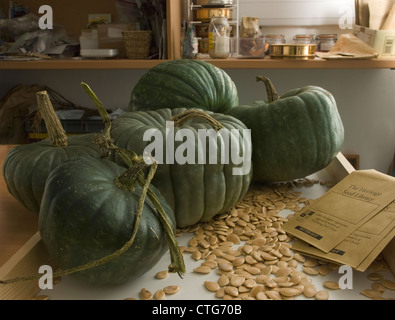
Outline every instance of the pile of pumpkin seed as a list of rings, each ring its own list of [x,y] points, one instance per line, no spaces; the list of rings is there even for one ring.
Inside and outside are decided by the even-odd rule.
[[[281,227],[294,212],[300,211],[303,207],[308,205],[315,199],[307,199],[301,192],[295,191],[295,187],[312,186],[318,182],[330,188],[334,184],[306,178],[279,184],[252,186],[240,204],[226,213],[217,216],[209,222],[183,228],[178,228],[176,236],[180,236],[186,233],[191,234],[188,245],[180,247],[182,253],[201,264],[191,271],[202,275],[202,285],[217,298],[227,300],[235,299],[256,300],[280,300],[293,299],[299,296],[319,300],[326,300],[330,298],[330,291],[341,289],[336,281],[323,281],[323,289],[318,291],[311,278],[318,275],[325,276],[340,266],[329,262],[302,255],[292,250],[292,239]],[[371,271],[367,278],[372,281],[372,287],[362,290],[361,294],[372,299],[384,299],[383,294],[386,289],[395,291],[395,282],[384,278],[378,272],[389,268],[381,255],[368,267]],[[169,285],[154,292],[142,287],[138,297],[143,300],[161,300],[180,291],[179,285]],[[155,274],[156,279],[165,279],[170,275],[166,269]],[[217,281],[205,281],[203,276],[215,272],[218,276]],[[287,208],[291,213],[286,217],[279,213]],[[136,300],[136,298],[127,298],[124,300]],[[37,299],[44,298],[40,295]]]
[[[337,270],[338,266],[311,258],[306,259],[303,255],[293,252],[291,243],[292,239],[282,228],[283,223],[287,221],[287,217],[280,216],[280,211],[287,209],[295,213],[313,201],[304,197],[301,192],[293,191],[295,184],[313,185],[319,181],[306,179],[302,179],[293,182],[270,185],[252,186],[242,202],[227,213],[221,214],[208,223],[201,223],[192,227],[179,230],[181,232],[191,232],[195,235],[190,239],[187,246],[182,248],[183,252],[190,253],[193,259],[201,261],[201,265],[192,270],[197,273],[207,274],[215,271],[218,275],[218,281],[205,281],[203,286],[214,293],[215,297],[225,299],[255,299],[259,300],[274,299],[290,299],[302,294],[306,297],[321,300],[329,299],[329,290],[316,290],[309,275],[327,274],[332,268]],[[327,287],[332,289],[334,285],[328,282]],[[302,271],[298,270],[298,265],[302,264]]]
[[[318,290],[310,277],[318,275],[326,276],[330,272],[338,269],[339,265],[299,254],[292,250],[292,238],[282,229],[283,225],[293,213],[285,217],[281,215],[280,211],[287,209],[293,212],[299,211],[314,200],[303,197],[301,192],[293,191],[296,186],[311,186],[319,182],[330,188],[333,184],[310,179],[300,179],[292,182],[270,185],[253,186],[240,204],[228,212],[215,217],[212,221],[177,230],[177,236],[187,233],[193,234],[186,246],[181,247],[181,251],[185,254],[190,254],[191,258],[200,262],[200,266],[193,269],[193,273],[205,274],[218,273],[218,281],[202,281],[205,288],[217,298],[228,300],[234,299],[259,300],[278,300],[293,299],[299,295],[318,300],[329,300],[331,290],[340,290],[339,284],[334,281],[323,281],[323,290]],[[361,294],[373,299],[382,298],[383,288],[394,290],[395,285],[393,281],[381,278],[380,295],[378,291],[379,285],[376,280],[376,288],[363,290]],[[156,276],[159,280],[168,276],[167,271],[157,272]],[[375,261],[372,266],[379,264],[381,269],[385,269],[385,260]],[[380,277],[375,272],[372,277]],[[151,298],[156,296],[151,294]]]

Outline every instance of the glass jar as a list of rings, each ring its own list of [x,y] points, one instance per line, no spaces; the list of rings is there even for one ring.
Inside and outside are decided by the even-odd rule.
[[[314,35],[310,34],[298,34],[296,35],[295,35],[293,39],[294,39],[295,44],[314,44],[315,42]]]
[[[266,41],[265,42],[265,54],[270,54],[270,45],[273,44],[281,44],[285,43],[285,36],[281,34],[269,34],[265,36]]]
[[[215,58],[224,59],[229,57],[230,51],[230,28],[229,23],[227,18],[223,16],[213,16],[210,20],[208,39],[209,39],[209,54],[211,58]]]
[[[319,34],[321,35],[317,35],[316,39],[317,51],[322,52],[327,52],[331,50],[331,49],[337,41],[337,34]]]

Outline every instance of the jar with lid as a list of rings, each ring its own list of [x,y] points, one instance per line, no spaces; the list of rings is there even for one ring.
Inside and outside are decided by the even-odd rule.
[[[287,41],[285,41],[285,36],[281,34],[267,34],[265,37],[265,54],[267,54],[267,56],[270,52],[270,45],[275,44],[283,44]]]
[[[230,26],[228,20],[225,16],[221,15],[219,16],[215,16],[211,17],[210,21],[208,37],[209,39],[209,54],[211,58],[215,58],[224,59],[229,57],[230,51]]]
[[[317,51],[322,52],[326,52],[330,51],[332,47],[333,47],[337,40],[337,34],[318,34],[316,38]]]
[[[314,44],[315,42],[314,35],[310,34],[298,34],[296,35],[295,35],[293,39],[294,39],[295,44]]]

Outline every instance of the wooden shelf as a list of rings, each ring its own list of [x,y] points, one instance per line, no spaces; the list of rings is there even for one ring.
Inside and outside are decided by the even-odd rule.
[[[212,63],[218,67],[225,69],[229,68],[234,69],[308,69],[395,69],[395,59],[389,60],[380,59],[360,60],[326,60],[317,58],[312,60],[283,60],[266,58],[264,59],[222,59],[216,60],[210,59],[205,61]]]
[[[8,69],[9,70],[15,70],[19,69],[30,70],[34,69],[37,70],[51,69],[55,70],[74,69],[85,69],[87,70],[94,69],[148,69],[167,60],[130,60],[126,59],[106,60],[83,60],[79,59],[75,60],[72,59],[68,60],[45,60],[23,61],[0,61],[0,70]]]
[[[395,69],[395,59],[347,60],[337,60],[329,61],[321,59],[307,60],[278,60],[267,58],[263,59],[202,59],[223,69]],[[49,69],[57,70],[72,69],[88,70],[93,69],[105,70],[114,69],[149,69],[167,60],[130,60],[126,59],[106,60],[74,60],[47,60],[25,61],[0,61],[0,70],[12,70],[21,69],[30,70],[34,69],[38,70]]]

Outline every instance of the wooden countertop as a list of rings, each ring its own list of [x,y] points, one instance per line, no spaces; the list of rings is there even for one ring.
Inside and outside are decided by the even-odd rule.
[[[3,176],[1,174],[0,181],[0,267],[24,244],[38,231],[38,216],[24,207],[8,192]],[[9,145],[0,145],[0,166],[2,167],[4,159],[9,150],[10,150],[15,146]]]

